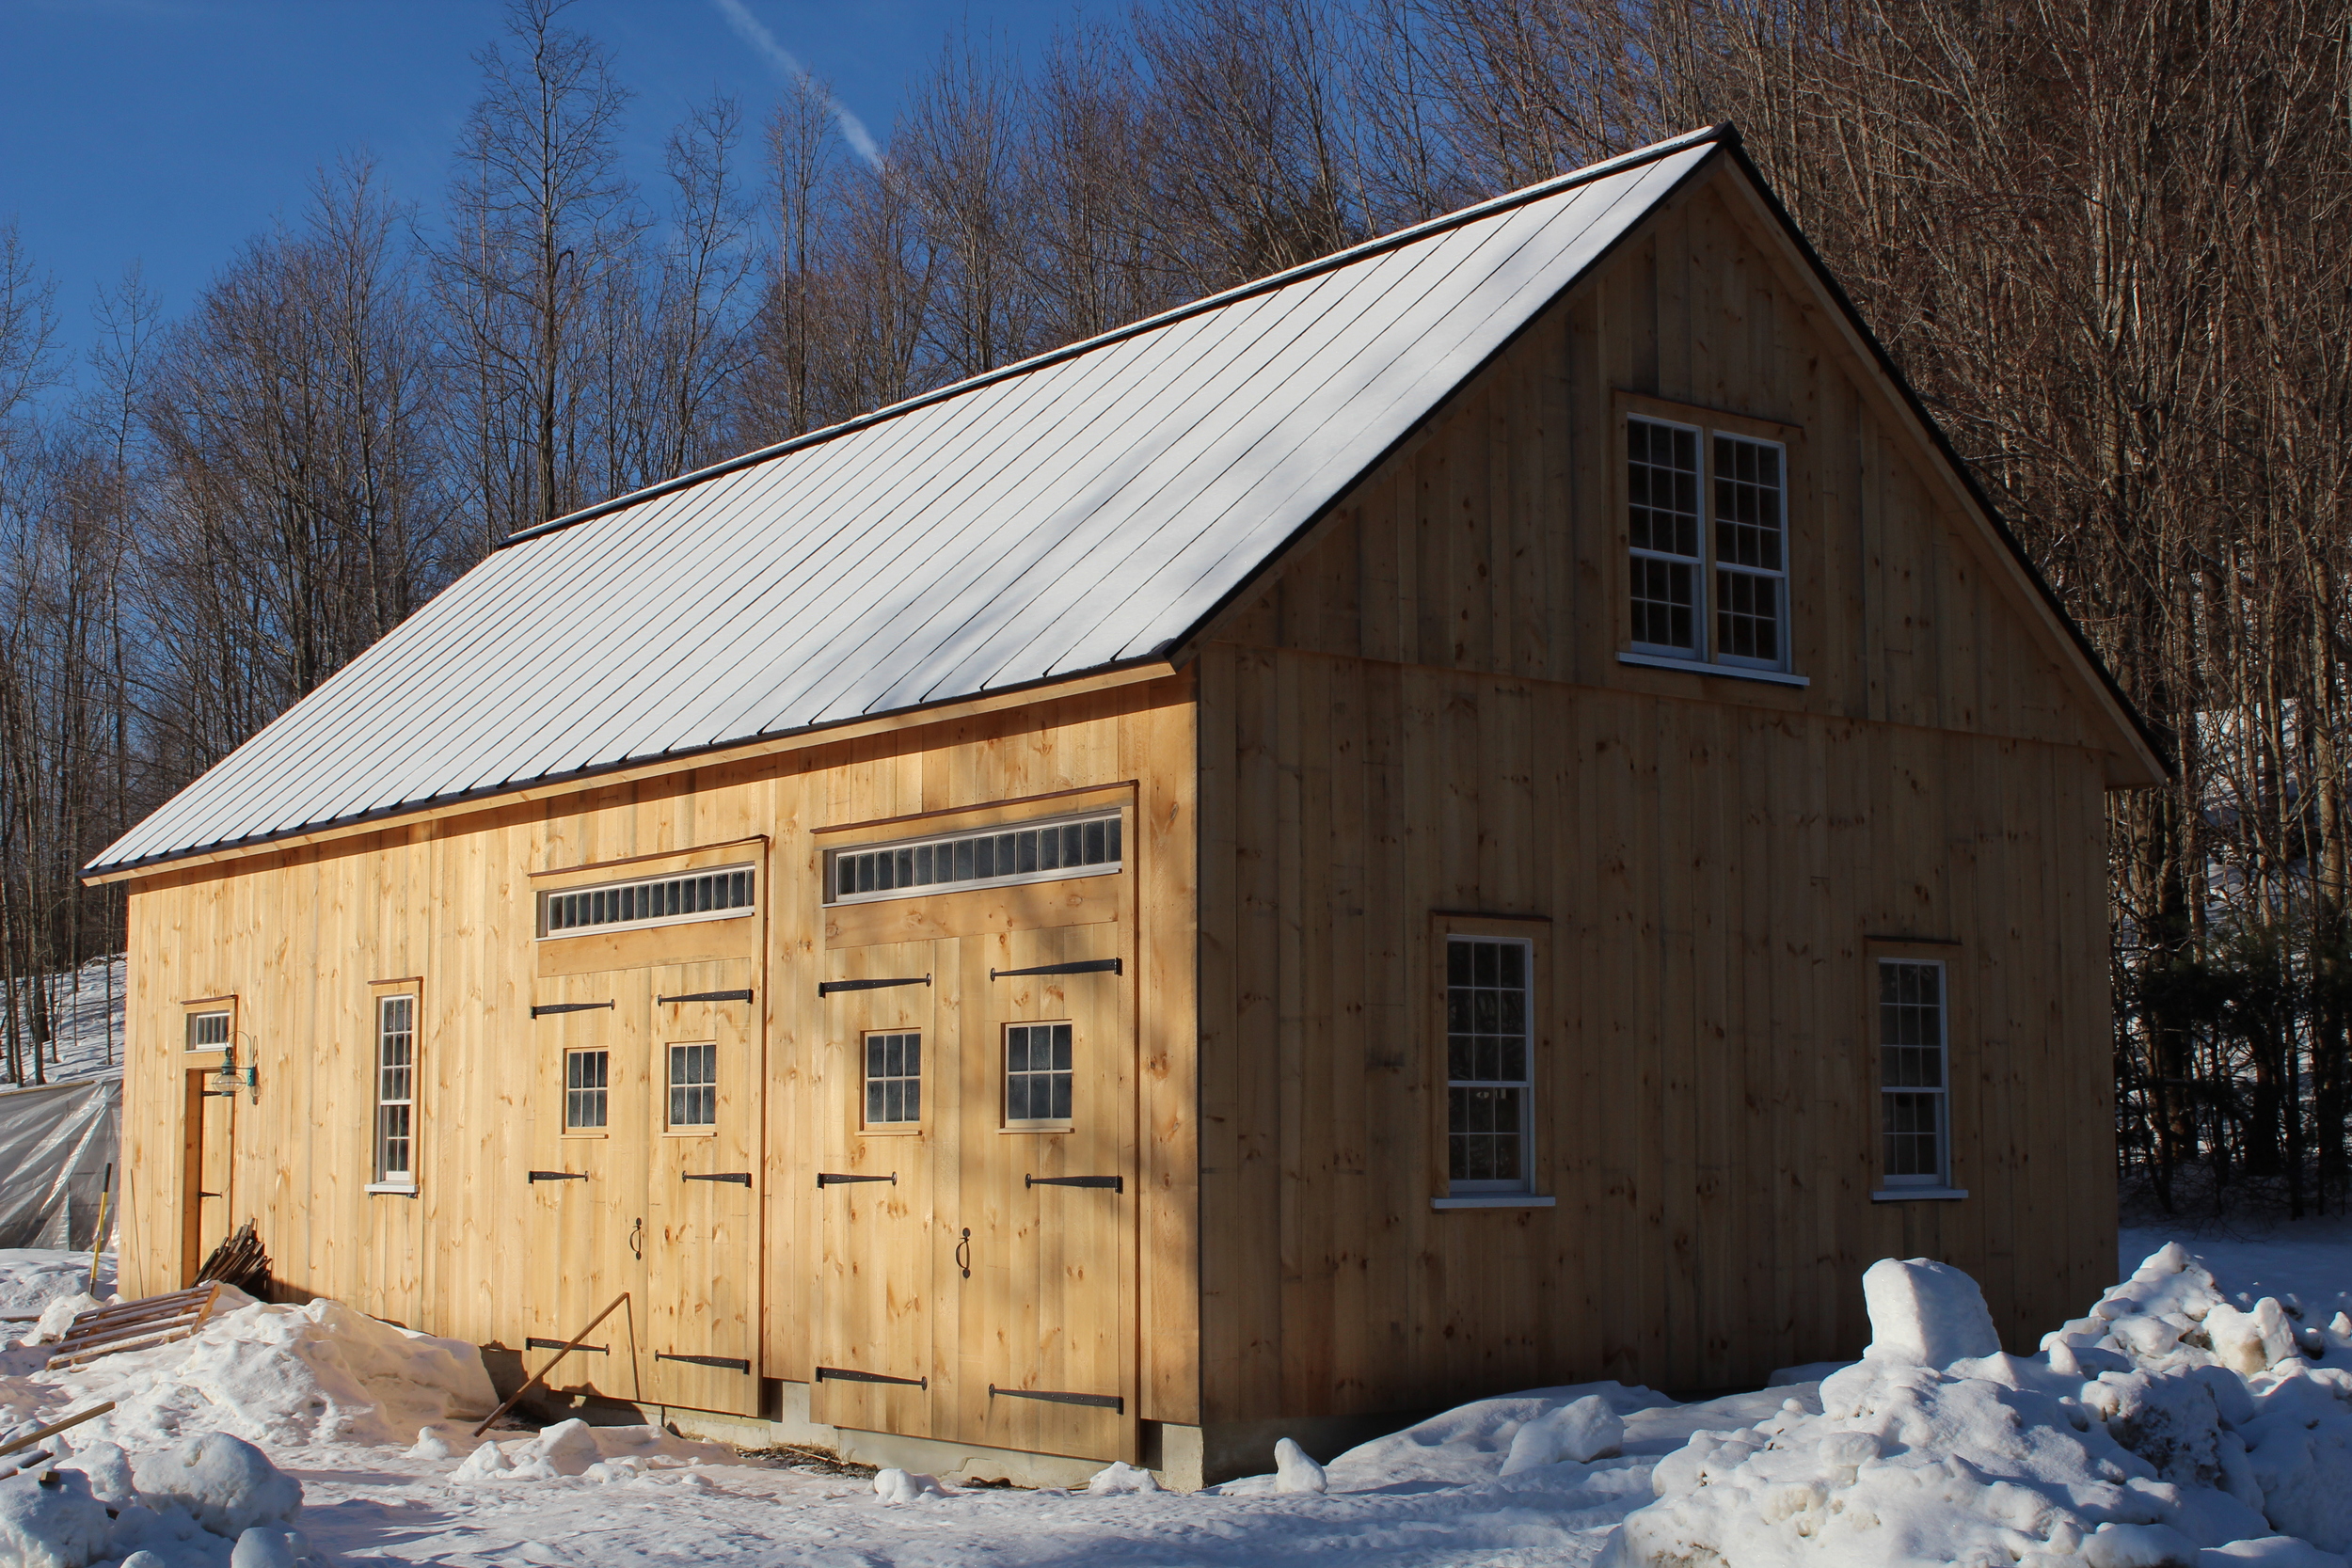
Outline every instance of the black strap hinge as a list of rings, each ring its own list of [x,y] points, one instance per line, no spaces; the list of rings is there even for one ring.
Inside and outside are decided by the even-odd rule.
[[[750,1364],[747,1359],[657,1352],[654,1358],[658,1361],[678,1362],[744,1373],[749,1373]]]
[[[527,1337],[526,1348],[532,1350],[564,1350],[568,1347],[576,1353],[608,1354],[608,1347],[585,1344],[570,1345],[569,1341],[537,1337]]]
[[[576,1173],[564,1171],[531,1170],[528,1174],[528,1182],[532,1185],[542,1181],[558,1181],[588,1179],[587,1173]]]
[[[1056,1186],[1105,1189],[1123,1193],[1123,1177],[1115,1175],[1109,1176],[1037,1177],[1025,1174],[1025,1187]]]
[[[532,1007],[531,1016],[534,1020],[543,1016],[579,1012],[589,1010],[611,1009],[615,1006],[614,1002],[609,1000],[601,1002],[582,1002],[536,1005]]]
[[[830,1185],[885,1181],[895,1185],[898,1180],[896,1172],[885,1176],[882,1175],[848,1174],[819,1172],[817,1177],[817,1184],[820,1189]]]
[[[755,993],[749,989],[729,990],[721,990],[657,997],[658,1002],[664,1005],[701,1002],[718,1003],[732,1002],[752,1003]]]
[[[858,991],[915,985],[930,986],[933,978],[929,974],[915,977],[853,979],[820,982],[817,990],[820,998],[841,991]]]
[[[990,1398],[1008,1397],[1049,1402],[1102,1408],[1123,1413],[1123,1400],[1120,1396],[1056,1391],[1000,1388],[991,1383],[988,1388]]]
[[[820,1382],[828,1380],[883,1385],[909,1386],[928,1389],[928,1378],[914,1379],[821,1366],[815,1369],[815,1380]]]
[[[1101,973],[1123,974],[1123,958],[1114,958],[1004,970],[989,969],[991,980],[1014,976],[1073,974]]]
[[[748,1189],[752,1184],[751,1173],[746,1172],[730,1172],[726,1173],[681,1173],[683,1180],[716,1182],[744,1185]]]

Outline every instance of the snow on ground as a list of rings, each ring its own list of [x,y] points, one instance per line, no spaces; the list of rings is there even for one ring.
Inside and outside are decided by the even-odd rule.
[[[73,1433],[68,1494],[145,1498],[91,1560],[115,1564],[135,1541],[158,1555],[127,1565],[229,1564],[230,1525],[264,1532],[236,1561],[371,1563],[999,1564],[1587,1565],[2083,1563],[2091,1568],[2345,1568],[2352,1541],[2352,1316],[2333,1316],[2352,1259],[2352,1227],[2172,1247],[2142,1235],[2154,1256],[2031,1356],[2000,1354],[1973,1281],[1939,1265],[1880,1263],[1865,1284],[1876,1334],[1870,1357],[1827,1377],[1690,1406],[1612,1384],[1545,1389],[1472,1402],[1320,1465],[1288,1452],[1279,1471],[1188,1497],[1156,1490],[1146,1474],[1115,1465],[1081,1493],[959,1488],[889,1470],[875,1478],[747,1456],[644,1428],[554,1427],[468,1435],[490,1396],[471,1347],[396,1329],[333,1304],[237,1307],[191,1341],[48,1374],[39,1347],[0,1352],[0,1433],[110,1397],[120,1408]],[[303,1488],[300,1509],[271,1513],[274,1481],[229,1443],[246,1439]],[[40,1277],[63,1255],[0,1255],[0,1291]],[[30,1496],[24,1480],[0,1481],[0,1566],[13,1498]]]
[[[76,1294],[90,1283],[92,1259],[87,1252],[28,1248],[0,1250],[0,1318],[38,1312],[53,1300]],[[110,1251],[99,1255],[96,1275],[97,1294],[103,1299],[114,1292],[115,1255]],[[5,1330],[12,1325],[0,1324],[0,1338],[13,1338]]]
[[[54,1083],[106,1071],[119,1066],[123,1028],[124,970],[121,955],[87,960],[76,972],[49,976],[57,1026],[53,1053],[44,1051],[42,1070],[45,1082]],[[24,1082],[33,1082],[28,1071]]]

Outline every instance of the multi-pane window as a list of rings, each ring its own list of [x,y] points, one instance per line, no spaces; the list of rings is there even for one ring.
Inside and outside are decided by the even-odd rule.
[[[868,1126],[919,1122],[921,1118],[921,1033],[904,1031],[868,1034],[865,1040],[866,1122]]]
[[[717,1054],[715,1042],[672,1044],[668,1050],[668,1102],[669,1125],[675,1129],[708,1128],[716,1125]]]
[[[1007,1025],[1006,1032],[1006,1119],[1008,1124],[1063,1122],[1071,1120],[1073,1025],[1063,1022]]]
[[[186,1023],[186,1049],[190,1051],[216,1050],[226,1047],[230,1040],[230,1014],[227,1009],[192,1012],[188,1014]]]
[[[562,936],[588,930],[650,926],[700,919],[722,918],[751,911],[755,906],[755,874],[752,867],[736,867],[589,888],[542,894],[540,936]]]
[[[391,995],[377,997],[375,1181],[387,1184],[413,1182],[413,1154],[415,1086],[415,996]]]
[[[1947,1094],[1946,1003],[1942,962],[1890,960],[1879,961],[1879,1014],[1884,1173],[1889,1185],[1941,1186],[1947,1181]]]
[[[567,1131],[593,1131],[604,1129],[608,1124],[609,1053],[602,1050],[566,1052],[564,1067],[564,1125]]]
[[[827,902],[850,902],[897,895],[920,888],[992,885],[1114,872],[1120,868],[1122,857],[1121,819],[1116,812],[1084,818],[994,829],[890,845],[840,849],[828,853],[825,882]]]
[[[1531,944],[1523,940],[1454,936],[1447,938],[1446,1017],[1448,1057],[1450,1187],[1456,1193],[1525,1190],[1529,1185],[1529,1127],[1531,1108]]]
[[[1786,666],[1788,607],[1785,452],[1779,444],[1642,418],[1627,420],[1628,526],[1632,643],[1640,651],[1743,667],[1779,669]]]

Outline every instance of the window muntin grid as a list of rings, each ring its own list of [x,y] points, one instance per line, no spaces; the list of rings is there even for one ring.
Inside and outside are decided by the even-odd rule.
[[[1947,1184],[1948,1120],[1947,1010],[1944,964],[1939,961],[1882,959],[1878,964],[1883,1122],[1883,1156],[1885,1180],[1889,1185],[1942,1186]]]
[[[1696,429],[1632,417],[1627,420],[1628,451],[1629,535],[1631,550],[1632,639],[1637,647],[1694,657],[1701,654],[1698,587],[1700,573],[1700,434]]]
[[[668,1049],[668,1124],[672,1129],[696,1130],[716,1127],[717,1054],[715,1042],[673,1043]]]
[[[1073,1025],[1068,1022],[1006,1025],[1005,1117],[1007,1126],[1066,1124],[1072,1119]]]
[[[921,1035],[917,1030],[868,1033],[865,1038],[866,1125],[872,1126],[914,1124],[921,1120]]]
[[[1626,421],[1630,639],[1635,651],[1739,667],[1783,670],[1788,662],[1787,451],[1779,443],[1630,416]]]
[[[735,866],[540,894],[539,936],[545,938],[742,916],[754,912],[756,889],[755,869],[750,866]]]
[[[565,1082],[564,1126],[567,1131],[601,1131],[608,1125],[609,1052],[602,1050],[579,1050],[565,1053]]]
[[[1117,872],[1123,866],[1122,816],[1114,812],[999,827],[828,851],[825,862],[826,903],[851,903],[907,896],[916,892],[1012,884]]]
[[[415,1050],[415,998],[409,994],[378,997],[377,1002],[375,1181],[388,1184],[413,1181],[413,1162]]]
[[[230,1013],[225,1009],[193,1012],[187,1015],[185,1047],[189,1052],[224,1049],[229,1045],[230,1035]]]
[[[1715,564],[1715,652],[1722,661],[1778,668],[1783,658],[1782,635],[1786,585],[1783,450],[1776,444],[1718,433],[1713,437]]]
[[[1532,942],[1522,940],[1450,935],[1446,947],[1447,982],[1446,1002],[1450,1189],[1456,1194],[1529,1190],[1532,1095]]]

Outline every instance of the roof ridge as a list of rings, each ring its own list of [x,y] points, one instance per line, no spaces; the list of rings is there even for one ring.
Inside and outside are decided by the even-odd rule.
[[[514,532],[493,547],[502,549],[832,440],[993,385],[1033,372],[1143,334],[1356,262],[1489,216],[1709,142],[1739,144],[1738,131],[1730,122],[1719,122],[1514,190],[1144,318],[810,432],[668,478]]]

